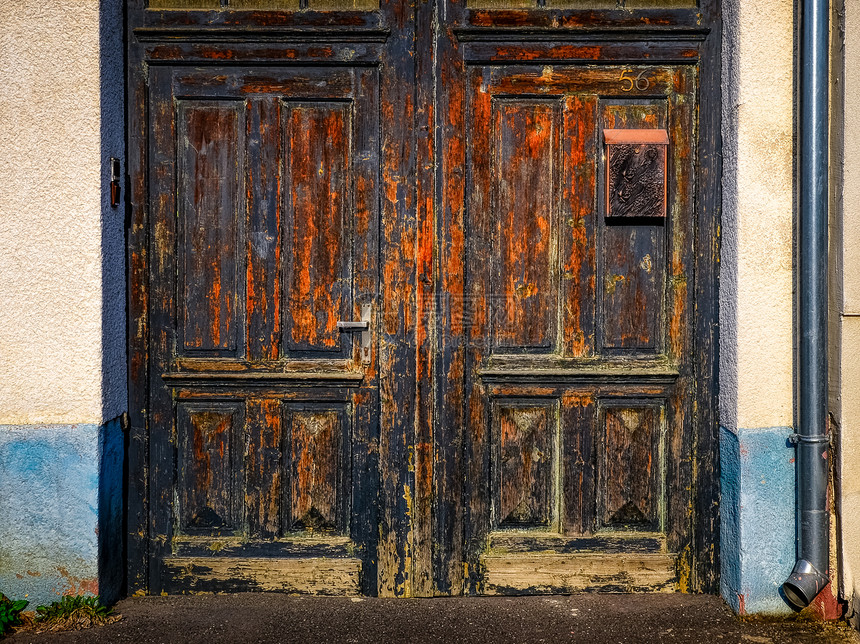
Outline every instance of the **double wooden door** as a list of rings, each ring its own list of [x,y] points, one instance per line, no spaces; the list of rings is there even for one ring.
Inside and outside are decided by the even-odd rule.
[[[714,8],[612,10],[455,4],[296,5],[272,1],[227,2],[150,0],[129,9],[130,338],[129,577],[131,591],[269,590],[396,595],[710,589],[714,584],[717,492],[712,384],[718,165],[713,156],[718,91]]]

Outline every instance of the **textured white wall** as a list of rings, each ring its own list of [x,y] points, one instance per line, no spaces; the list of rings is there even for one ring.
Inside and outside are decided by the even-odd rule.
[[[111,209],[107,202],[108,156],[123,157],[122,0],[22,0],[0,3],[0,166],[0,424],[98,423],[116,416],[125,409],[122,209]]]
[[[723,150],[724,156],[720,315],[720,423],[728,429],[793,426],[793,304],[792,296],[793,174],[793,0],[724,0],[723,81]]]
[[[840,481],[840,519],[839,523],[841,590],[847,599],[852,600],[855,624],[860,622],[860,572],[860,490],[860,424],[860,310],[860,123],[856,117],[860,108],[860,3],[850,0],[844,2],[845,37],[844,61],[834,61],[844,80],[844,135],[842,201],[842,223],[841,257],[835,257],[836,266],[842,266],[841,284],[842,300],[837,305],[841,330],[841,355],[831,357],[841,363],[839,389],[834,410],[840,423],[838,474]]]

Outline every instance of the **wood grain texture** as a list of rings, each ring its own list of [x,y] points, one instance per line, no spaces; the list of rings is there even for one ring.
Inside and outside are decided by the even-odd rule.
[[[659,477],[662,473],[660,448],[661,408],[654,406],[627,406],[620,403],[601,407],[601,425],[603,432],[601,443],[599,520],[601,527],[634,527],[645,530],[659,529],[658,515],[661,493]]]
[[[561,532],[568,535],[592,535],[596,528],[597,470],[597,450],[598,438],[594,430],[597,422],[597,406],[595,393],[581,393],[565,390],[561,397],[561,481],[562,509]]]
[[[341,351],[341,334],[337,328],[336,321],[351,319],[351,250],[350,233],[346,216],[351,203],[349,192],[349,171],[351,162],[350,107],[342,103],[320,104],[287,103],[284,108],[284,156],[289,169],[285,188],[289,226],[285,251],[290,258],[283,309],[287,317],[285,328],[289,331],[288,351]]]
[[[244,493],[247,516],[248,534],[252,539],[271,539],[280,535],[282,510],[281,490],[284,479],[284,462],[281,446],[283,430],[282,415],[282,402],[277,399],[252,397],[246,401],[247,441],[246,476]]]
[[[222,356],[235,355],[239,346],[241,318],[239,312],[241,292],[239,282],[242,267],[240,249],[241,148],[240,109],[236,102],[214,101],[182,101],[179,105],[177,141],[179,163],[178,190],[180,236],[180,264],[182,268],[183,346],[185,351],[200,351]]]
[[[555,181],[559,141],[557,101],[549,102],[504,99],[493,102],[493,201],[483,206],[491,210],[494,223],[496,276],[489,283],[493,290],[488,295],[492,309],[491,325],[495,347],[510,350],[549,349],[554,347],[557,335],[558,306],[557,273],[553,264],[557,254],[555,229],[556,194]]]
[[[177,412],[177,462],[179,499],[178,516],[180,529],[186,533],[220,534],[243,531],[243,517],[244,497],[242,493],[244,466],[242,439],[244,431],[242,410],[237,404],[204,404],[186,403],[179,406]]]
[[[484,593],[494,595],[541,594],[562,594],[576,592],[674,592],[676,588],[675,556],[667,554],[580,554],[564,555],[542,554],[521,555],[485,556],[480,559],[485,571]]]
[[[495,524],[501,526],[548,525],[556,518],[553,470],[556,464],[556,420],[554,406],[520,401],[516,405],[503,402],[496,406],[495,412],[496,454],[494,460],[495,482],[497,490],[494,501]]]
[[[287,447],[290,481],[289,514],[285,516],[284,532],[296,530],[344,529],[346,522],[344,511],[345,494],[344,483],[350,477],[343,470],[348,460],[343,458],[344,421],[342,409],[302,406],[289,409],[289,443]]]
[[[171,578],[170,590],[174,592],[206,592],[232,590],[278,591],[291,593],[350,596],[359,594],[359,580],[361,569],[361,560],[354,558],[274,558],[200,557],[196,558],[170,557],[165,560],[165,566]]]
[[[282,235],[283,201],[280,194],[282,175],[281,124],[282,118],[280,101],[270,96],[257,96],[249,100],[246,137],[247,145],[247,163],[250,170],[247,185],[247,343],[247,357],[254,362],[278,360],[281,348],[282,320],[281,305],[283,248]]]
[[[571,537],[552,531],[520,530],[505,530],[491,533],[487,554],[500,555],[519,553],[551,554],[615,553],[620,554],[637,552],[642,553],[663,553],[667,552],[665,535],[658,532],[628,531],[603,532],[591,536]]]

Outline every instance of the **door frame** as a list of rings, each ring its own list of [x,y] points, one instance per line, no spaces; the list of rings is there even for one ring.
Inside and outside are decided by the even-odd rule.
[[[379,327],[380,437],[377,454],[381,476],[378,498],[380,540],[375,564],[365,571],[364,593],[397,596],[420,596],[469,593],[463,558],[456,555],[463,542],[462,506],[463,412],[448,378],[463,353],[462,337],[451,334],[450,309],[444,305],[463,280],[462,241],[444,235],[459,214],[452,208],[463,154],[456,137],[463,125],[466,60],[506,64],[494,41],[538,52],[532,61],[543,64],[677,62],[699,66],[699,156],[696,167],[694,302],[695,382],[699,383],[693,438],[694,479],[691,542],[680,561],[680,590],[690,592],[717,592],[719,587],[718,307],[721,191],[721,0],[701,0],[698,7],[664,10],[470,9],[450,0],[407,4],[399,0],[381,0],[378,12],[153,11],[145,9],[145,0],[128,0],[126,12],[127,71],[128,265],[128,384],[130,425],[128,442],[127,549],[128,592],[149,591],[148,380],[150,376],[149,259],[147,180],[148,99],[145,79],[147,66],[179,59],[196,64],[224,64],[223,51],[250,63],[325,65],[331,62],[320,57],[321,42],[352,64],[377,66],[391,73],[381,76],[380,105],[387,105],[380,148],[386,150],[380,174],[381,210]],[[434,67],[447,69],[445,78],[434,72]],[[443,336],[452,339],[441,348],[437,344]]]

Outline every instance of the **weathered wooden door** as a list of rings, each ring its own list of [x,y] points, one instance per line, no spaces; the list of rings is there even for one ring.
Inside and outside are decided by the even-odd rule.
[[[283,0],[135,0],[129,10],[130,325],[129,588],[148,592],[247,589],[400,595],[714,588],[717,485],[715,459],[713,393],[718,164],[713,155],[718,117],[718,11],[682,0],[672,8],[615,8],[450,2]]]
[[[464,558],[475,566],[468,582],[479,592],[565,592],[581,589],[642,590],[674,589],[678,580],[677,555],[690,539],[692,464],[691,416],[695,390],[691,376],[693,236],[696,72],[685,66],[581,64],[472,66],[465,73],[467,186],[462,195],[462,236],[463,287],[464,367]],[[625,140],[613,148],[613,136]],[[461,383],[445,383],[456,392]]]
[[[714,411],[714,288],[717,241],[714,144],[718,90],[714,25],[719,7],[709,3],[599,3],[466,0],[447,4],[439,20],[437,110],[440,115],[438,228],[440,312],[437,375],[438,416],[434,428],[436,478],[433,569],[436,592],[523,593],[589,590],[652,591],[714,588],[717,492]]]
[[[374,335],[378,253],[378,74],[369,68],[201,67],[162,65],[148,68],[148,98],[149,303],[151,367],[149,379],[150,584],[166,590],[263,589],[358,593],[361,560],[376,531],[374,499],[379,474],[373,454],[378,426]]]

